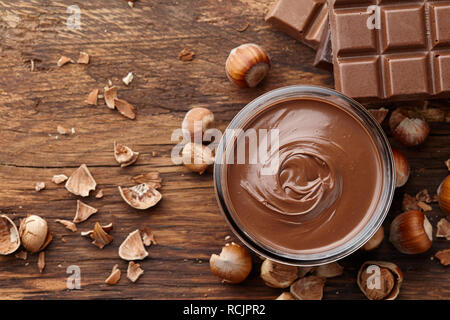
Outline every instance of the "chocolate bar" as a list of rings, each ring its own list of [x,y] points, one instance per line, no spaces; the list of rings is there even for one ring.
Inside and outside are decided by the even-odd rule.
[[[330,16],[335,80],[336,89],[343,93],[361,101],[400,100],[443,98],[450,98],[450,2],[439,1],[383,0],[362,1],[348,0],[331,0]]]
[[[275,28],[299,40],[314,49],[318,48],[326,23],[326,19],[328,15],[328,5],[326,0],[278,0],[270,10],[266,16],[265,20]]]
[[[329,24],[328,17],[327,18],[325,25],[317,52],[315,58],[314,65],[315,67],[329,71],[333,71],[333,58],[332,51],[331,32]]]

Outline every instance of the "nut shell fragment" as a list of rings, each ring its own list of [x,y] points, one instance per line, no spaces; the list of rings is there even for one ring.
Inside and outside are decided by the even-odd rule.
[[[88,54],[85,52],[80,52],[79,55],[79,57],[77,61],[78,64],[89,64],[89,60],[90,60],[89,54]]]
[[[289,292],[284,292],[274,300],[296,300],[296,298]]]
[[[116,98],[115,100],[114,98],[114,104],[115,106],[119,112],[121,114],[125,117],[134,120],[136,117],[135,108],[131,104],[126,101],[125,100]]]
[[[149,228],[145,227],[143,228],[141,228],[140,231],[144,245],[146,246],[150,246],[152,244],[157,245],[154,234]]]
[[[144,183],[128,188],[118,187],[120,193],[123,199],[127,204],[136,209],[143,210],[147,209],[156,205],[162,198],[162,194],[155,189]]]
[[[123,259],[128,261],[137,260],[142,260],[148,256],[148,253],[145,248],[141,237],[139,228],[128,235],[119,248],[119,256]]]
[[[140,268],[140,264],[135,263],[132,261],[130,261],[128,266],[127,273],[127,278],[133,282],[136,282],[139,278],[144,272],[144,270]]]
[[[20,247],[21,243],[18,229],[14,223],[10,218],[5,215],[0,215],[0,255],[8,255],[13,253]]]
[[[98,89],[93,89],[89,94],[86,100],[86,103],[89,105],[97,105],[98,101],[98,97],[99,91]]]
[[[65,228],[73,232],[76,232],[77,230],[76,224],[71,221],[66,220],[56,219],[55,222],[62,224]]]
[[[113,223],[110,223],[106,225],[101,225],[101,228],[107,233],[109,233],[113,228]],[[81,236],[90,236],[92,240],[93,239],[92,234],[93,234],[93,230],[91,230],[87,231],[81,232]]]
[[[102,249],[107,245],[113,241],[113,237],[108,234],[100,225],[97,221],[91,234],[90,237],[95,240],[91,243]]]
[[[39,253],[38,261],[38,265],[39,271],[41,274],[42,272],[45,267],[45,252],[43,251]]]
[[[399,267],[393,263],[384,261],[367,261],[360,267],[357,277],[357,283],[360,289],[369,300],[392,300],[396,299],[400,291],[400,288],[403,281],[403,274]],[[368,266],[379,266],[380,274],[378,275],[373,272],[367,272]],[[370,281],[372,285],[372,288],[367,287]],[[379,284],[379,288],[376,288],[377,280]]]
[[[144,183],[148,185],[153,188],[157,189],[161,187],[162,181],[162,179],[159,172],[150,172],[148,173],[139,175],[132,177],[132,181],[138,184],[140,184]]]
[[[108,108],[113,109],[115,109],[115,99],[117,99],[117,88],[114,86],[110,87],[105,87],[104,90],[104,99],[106,104]]]
[[[35,190],[38,192],[44,189],[45,189],[46,186],[44,182],[37,182],[35,185]]]
[[[450,240],[450,223],[447,219],[443,218],[438,222],[437,227],[436,237],[439,237],[446,238],[446,240]]]
[[[445,266],[446,266],[450,265],[450,249],[445,249],[447,250],[442,250],[437,252],[435,255],[435,257],[439,259],[441,264]]]
[[[65,56],[61,56],[57,62],[57,66],[60,67],[72,61],[71,60],[69,57]]]
[[[89,192],[96,189],[96,183],[89,170],[85,164],[82,164],[78,169],[74,171],[65,184],[65,188],[70,192],[76,195],[81,195],[79,196],[85,197],[89,196]]]
[[[285,265],[266,259],[261,266],[261,270],[260,277],[264,280],[265,284],[271,287],[278,288],[286,288],[290,286],[298,277],[298,268],[294,266]]]
[[[121,272],[119,268],[117,263],[113,268],[111,273],[105,281],[106,284],[110,285],[114,285],[119,282],[121,276]]]
[[[291,285],[290,290],[291,294],[296,298],[300,300],[322,300],[323,294],[323,288],[325,283],[325,279],[317,276],[312,275],[300,279],[295,282]]]
[[[115,160],[122,166],[120,167],[125,167],[130,165],[134,163],[138,159],[139,153],[140,152],[135,152],[130,148],[124,145],[114,142],[114,154]]]
[[[74,223],[79,223],[85,221],[92,215],[99,211],[98,210],[84,203],[79,200],[77,200],[77,207],[76,214],[73,220]]]
[[[58,175],[54,175],[52,178],[52,182],[56,184],[59,184],[66,181],[69,178],[66,175],[62,174]]]

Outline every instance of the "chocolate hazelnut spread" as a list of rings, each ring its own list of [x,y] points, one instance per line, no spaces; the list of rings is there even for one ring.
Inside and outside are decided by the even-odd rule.
[[[383,182],[382,168],[379,152],[372,138],[360,120],[344,109],[329,102],[310,98],[299,98],[280,102],[265,108],[251,118],[242,129],[279,129],[279,147],[277,167],[273,174],[262,174],[262,170],[275,154],[269,154],[266,160],[254,162],[248,161],[244,164],[226,164],[226,191],[231,203],[231,215],[246,233],[263,245],[272,249],[291,254],[305,254],[321,252],[337,247],[351,238],[362,229],[373,213],[379,199]],[[254,151],[249,144],[250,139],[244,139],[248,159],[252,158]]]

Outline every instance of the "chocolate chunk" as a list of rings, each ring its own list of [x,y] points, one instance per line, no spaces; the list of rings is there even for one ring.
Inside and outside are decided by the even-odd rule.
[[[332,50],[331,33],[329,24],[328,17],[327,17],[324,30],[323,31],[319,46],[317,50],[316,57],[315,56],[314,66],[318,68],[326,70],[332,72],[333,68],[332,60],[333,62]]]
[[[301,41],[314,49],[318,48],[324,28],[326,24],[326,19],[328,15],[328,5],[326,0],[278,0],[270,10],[265,19],[270,24],[277,29]]]

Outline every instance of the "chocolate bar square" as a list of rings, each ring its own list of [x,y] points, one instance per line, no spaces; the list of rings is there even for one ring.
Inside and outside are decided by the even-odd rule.
[[[346,0],[330,0],[330,22],[331,26],[335,80],[336,89],[363,102],[390,100],[402,100],[444,98],[450,98],[450,1],[434,0],[370,0],[366,1]]]
[[[320,41],[328,15],[328,4],[326,0],[278,0],[269,11],[266,16],[265,20],[274,27],[283,32],[315,49],[319,46]]]

